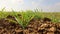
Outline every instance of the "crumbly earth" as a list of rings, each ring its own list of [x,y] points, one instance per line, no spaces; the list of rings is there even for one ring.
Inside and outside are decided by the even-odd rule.
[[[17,23],[12,22],[6,19],[8,19],[9,18],[15,20],[14,16],[13,19],[11,15],[10,17],[8,16],[9,17],[0,19],[0,34],[60,34],[60,23],[52,23],[50,19],[46,18],[42,19],[32,19],[28,25],[28,26],[25,27],[25,29],[22,29],[21,25],[20,25]]]

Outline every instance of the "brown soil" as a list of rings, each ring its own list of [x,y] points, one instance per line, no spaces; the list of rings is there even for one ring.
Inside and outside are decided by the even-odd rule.
[[[0,19],[0,34],[60,34],[60,23],[53,23],[52,24],[51,19],[47,18],[41,19],[32,19],[28,25],[28,27],[27,25],[25,29],[21,29],[23,28],[17,23],[12,22],[6,19],[9,18],[7,19],[11,19],[15,20],[15,18],[11,16],[8,16],[8,17]]]

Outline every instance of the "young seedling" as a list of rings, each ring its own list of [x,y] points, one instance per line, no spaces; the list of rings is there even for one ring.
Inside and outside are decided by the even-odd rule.
[[[23,29],[29,24],[30,20],[34,18],[34,15],[30,15],[30,13],[28,16],[28,13],[22,12],[21,16],[17,16],[19,15],[15,13],[17,12],[13,12],[15,17],[17,21],[22,27]]]

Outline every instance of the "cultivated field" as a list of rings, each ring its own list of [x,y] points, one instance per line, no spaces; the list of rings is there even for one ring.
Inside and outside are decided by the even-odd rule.
[[[59,34],[60,32],[60,12],[49,12],[51,13],[47,12],[42,12],[35,10],[36,11],[29,10],[18,12],[14,11],[10,12],[6,12],[2,10],[1,12],[0,10],[0,34]]]

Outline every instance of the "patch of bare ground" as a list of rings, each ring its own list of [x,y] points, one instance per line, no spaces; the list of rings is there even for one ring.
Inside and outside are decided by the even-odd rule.
[[[10,19],[15,20],[15,18],[11,16],[7,16],[9,17],[0,19],[0,34],[60,34],[60,23],[53,23],[52,24],[51,19],[47,18],[41,19],[32,19],[28,25],[28,27],[27,25],[25,29],[22,29],[21,25],[17,24],[19,23],[14,23],[8,20],[7,19],[7,18]]]

